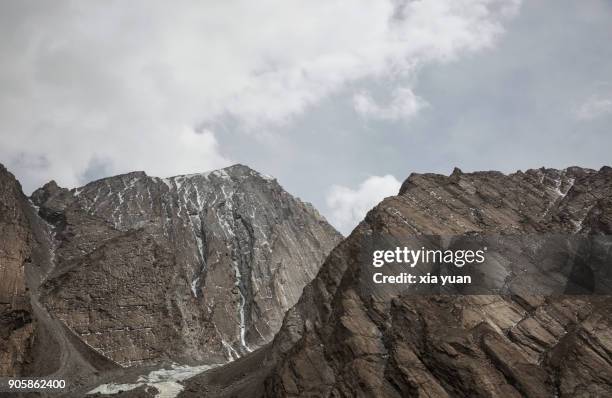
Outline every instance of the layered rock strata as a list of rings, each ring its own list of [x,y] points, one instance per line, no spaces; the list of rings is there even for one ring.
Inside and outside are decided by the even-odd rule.
[[[2,167],[0,171],[0,285],[0,375],[63,377],[73,385],[90,382],[105,371],[131,366],[173,361],[183,363],[219,363],[234,360],[269,342],[280,328],[285,312],[297,302],[304,286],[314,278],[322,262],[341,237],[311,205],[291,196],[273,179],[240,164],[213,172],[160,179],[138,172],[102,179],[72,190],[61,188],[53,180],[27,198],[15,178]]]
[[[274,179],[262,175],[245,166],[237,165],[214,172],[161,179],[137,172],[100,180],[70,191],[58,187],[53,181],[34,193],[32,199],[44,219],[51,224],[55,239],[54,267],[43,286],[43,302],[50,312],[87,344],[103,355],[124,366],[166,359],[177,361],[233,360],[270,341],[279,328],[286,310],[296,303],[305,284],[314,278],[323,259],[340,239],[340,235],[310,206],[289,195]]]
[[[413,243],[423,236],[460,236],[468,233],[519,236],[526,234],[608,234],[611,226],[612,169],[605,167],[598,171],[573,167],[565,170],[541,169],[507,175],[496,172],[463,173],[457,169],[449,176],[430,174],[413,174],[404,183],[398,195],[384,200],[370,212],[362,223],[328,257],[315,280],[306,287],[298,304],[288,312],[281,330],[271,345],[253,355],[259,364],[254,370],[249,357],[190,380],[181,397],[193,397],[206,392],[214,396],[321,397],[588,397],[612,395],[612,299],[606,295],[536,295],[525,292],[503,295],[376,294],[361,288],[361,280],[369,266],[363,259],[371,257],[372,241],[393,246]]]

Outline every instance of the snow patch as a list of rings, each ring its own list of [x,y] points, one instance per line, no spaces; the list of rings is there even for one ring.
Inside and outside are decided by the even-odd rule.
[[[198,178],[202,178],[206,179],[212,172],[213,171],[208,171],[210,172],[194,173],[190,174],[182,175],[180,177],[188,179]]]
[[[223,346],[227,351],[229,358],[230,361],[232,361],[240,358],[240,354],[228,343],[224,340],[222,338],[221,342]]]
[[[199,277],[198,277],[194,279],[191,284],[191,289],[194,296],[196,298],[198,297],[197,290],[197,285],[200,279]]]
[[[171,192],[172,190],[172,185],[170,179],[166,178],[161,179],[159,180],[164,183],[168,188]]]
[[[240,339],[241,345],[249,352],[253,352],[248,346],[246,342],[246,324],[245,313],[246,299],[240,287],[241,280],[242,276],[240,270],[236,261],[232,262],[235,274],[236,280],[235,285],[238,289],[240,300],[239,312],[240,322],[239,326],[240,330]]]
[[[170,369],[163,369],[155,370],[146,375],[140,376],[136,383],[128,384],[118,384],[112,383],[100,385],[87,393],[88,395],[98,393],[104,395],[111,395],[116,394],[122,391],[129,391],[145,385],[156,388],[160,392],[155,396],[158,398],[174,398],[185,388],[180,382],[195,376],[208,370],[219,366],[220,364],[192,366],[172,364]]]
[[[580,229],[581,231],[583,225],[584,219],[582,220],[571,220],[571,222],[574,226],[575,230],[573,231],[576,233],[580,232]]]
[[[88,392],[87,394],[94,394],[98,393],[104,395],[114,395],[121,392],[125,391],[129,391],[144,385],[144,383],[126,384],[118,384],[111,383],[107,384],[101,385],[95,389]]]
[[[216,170],[211,173],[211,174],[216,176],[222,179],[231,179],[231,176],[223,169],[219,169],[221,170]]]

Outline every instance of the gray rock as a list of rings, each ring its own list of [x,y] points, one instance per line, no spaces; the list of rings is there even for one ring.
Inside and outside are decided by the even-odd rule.
[[[612,301],[610,295],[534,295],[527,292],[510,295],[455,295],[417,294],[379,295],[362,289],[360,284],[364,269],[363,258],[371,258],[373,243],[401,246],[430,235],[459,236],[468,233],[512,235],[539,234],[599,234],[609,231],[612,209],[606,200],[612,196],[612,174],[608,168],[597,171],[573,167],[565,170],[541,169],[507,175],[496,172],[464,173],[456,169],[450,177],[432,174],[412,175],[404,183],[398,196],[387,198],[372,210],[350,236],[331,252],[318,275],[306,288],[298,304],[289,311],[273,343],[256,353],[261,365],[253,369],[248,357],[189,380],[181,397],[195,397],[204,392],[212,392],[206,396],[294,397],[587,397],[612,395]]]
[[[161,359],[188,362],[211,360],[220,361],[235,359],[269,342],[280,327],[285,311],[296,303],[305,284],[314,278],[323,259],[341,237],[313,208],[286,193],[276,181],[241,165],[206,173],[160,179],[136,172],[100,180],[70,191],[64,190],[51,183],[34,193],[31,198],[40,208],[40,213],[52,226],[56,243],[54,267],[43,286],[42,301],[48,310],[89,346],[122,366],[153,362]]]
[[[234,360],[269,342],[281,326],[285,312],[297,302],[305,285],[315,277],[324,258],[342,238],[311,205],[292,197],[273,179],[239,164],[213,172],[161,179],[138,172],[103,179],[72,190],[61,188],[53,180],[26,198],[16,179],[0,166],[0,230],[5,237],[0,243],[0,376],[49,376],[68,379],[71,388],[92,383],[103,375],[121,374],[122,367],[173,361],[185,363],[217,363]]]
[[[0,164],[0,317],[0,376],[16,376],[23,373],[28,361],[28,353],[35,327],[32,321],[32,309],[30,305],[27,289],[25,266],[31,259],[32,234],[30,230],[24,204],[26,200],[16,179]]]

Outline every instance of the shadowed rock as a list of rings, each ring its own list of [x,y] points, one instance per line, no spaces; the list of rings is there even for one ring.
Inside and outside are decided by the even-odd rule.
[[[565,170],[541,169],[507,175],[496,172],[463,173],[456,169],[450,177],[432,174],[411,175],[403,184],[399,195],[386,199],[371,211],[353,233],[331,252],[316,278],[305,289],[300,302],[287,313],[283,326],[271,345],[259,351],[257,369],[250,368],[249,357],[189,380],[181,397],[211,396],[320,397],[575,397],[608,396],[612,394],[612,301],[609,296],[535,295],[528,291],[507,295],[378,295],[361,288],[361,279],[371,257],[372,241],[391,246],[415,243],[427,236],[459,236],[468,233],[520,236],[527,234],[598,234],[608,230],[611,210],[604,199],[612,196],[612,175],[608,167],[598,171],[573,167]]]
[[[31,202],[24,196],[18,183],[4,168],[0,169],[0,227],[5,237],[0,243],[0,322],[1,330],[0,369],[4,375],[52,375],[66,377],[75,385],[94,380],[100,372],[130,365],[147,365],[162,361],[218,363],[236,359],[269,342],[280,327],[286,310],[297,302],[305,285],[315,277],[322,262],[341,237],[312,206],[291,196],[273,179],[240,164],[213,172],[161,179],[137,172],[106,178],[69,191],[50,182],[32,194]]]

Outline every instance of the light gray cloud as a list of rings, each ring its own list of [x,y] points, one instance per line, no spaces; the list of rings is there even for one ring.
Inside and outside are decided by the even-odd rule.
[[[112,161],[95,157],[92,158],[80,177],[80,180],[89,182],[97,180],[108,176],[112,174]]]
[[[478,0],[444,1],[379,0],[284,2],[279,0],[218,2],[109,1],[102,3],[62,0],[44,1],[0,1],[0,158],[30,190],[53,178],[66,187],[118,172],[142,169],[153,175],[192,173],[240,161],[277,178],[287,190],[309,201],[336,223],[340,214],[353,214],[348,199],[331,207],[327,200],[334,185],[356,191],[371,176],[393,175],[400,182],[412,172],[450,173],[454,165],[464,170],[495,169],[507,172],[539,166],[564,167],[574,164],[597,168],[609,162],[612,143],[605,100],[609,99],[612,64],[612,3],[601,0],[544,0],[519,4],[513,1]],[[593,108],[605,111],[595,118],[578,119],[577,111],[590,99],[605,101]],[[354,97],[365,99],[362,115],[355,110]],[[420,98],[427,107],[413,106]]]
[[[411,89],[407,88],[397,88],[392,93],[392,97],[389,103],[385,105],[379,105],[372,97],[370,93],[366,92],[359,92],[353,96],[353,105],[357,113],[367,118],[387,120],[399,120],[403,119],[408,120],[412,118],[423,108],[428,105],[424,100],[415,95]]]
[[[343,234],[348,235],[353,228],[363,219],[367,212],[384,198],[398,194],[401,184],[393,175],[386,175],[384,176],[370,176],[360,183],[357,188],[353,188],[336,185],[332,186],[328,193],[326,198],[327,204],[331,210],[331,221]]]
[[[296,3],[277,0],[217,2],[112,1],[100,3],[68,0],[49,2],[25,1],[0,3],[0,49],[4,57],[0,66],[0,158],[28,178],[23,182],[30,189],[52,177],[68,187],[79,183],[92,159],[108,159],[112,173],[141,169],[161,176],[220,167],[239,160],[218,148],[219,132],[209,128],[231,118],[243,134],[271,134],[353,82],[409,74],[419,65],[456,59],[460,54],[487,48],[500,36],[507,13],[499,4],[516,4],[497,0],[446,0],[422,2],[320,0]],[[47,157],[49,165],[44,172],[23,170],[24,164],[10,163],[15,153]],[[408,111],[409,98],[401,97],[397,106]],[[195,130],[198,125],[209,127],[199,134]]]
[[[330,184],[355,188],[369,176],[391,174],[401,182],[412,172],[435,172],[449,175],[455,165],[465,171],[492,170],[511,172],[544,166],[561,168],[573,165],[596,168],[610,163],[609,149],[612,144],[608,117],[594,118],[587,123],[576,120],[574,109],[593,94],[604,96],[609,92],[603,84],[612,80],[612,47],[608,45],[612,32],[612,4],[606,1],[590,0],[577,3],[569,0],[545,0],[524,3],[519,14],[504,25],[506,32],[492,47],[442,63],[431,63],[419,68],[404,81],[393,77],[372,78],[348,86],[298,117],[292,125],[282,127],[282,137],[270,142],[248,138],[251,147],[258,145],[257,155],[235,143],[236,135],[220,136],[220,146],[246,162],[277,176],[289,190],[311,201],[331,220],[332,211],[326,200]],[[409,120],[386,120],[356,117],[351,99],[356,92],[368,92],[381,103],[387,103],[395,87],[407,87],[430,104]]]
[[[580,120],[590,120],[607,115],[612,115],[612,98],[595,96],[588,98],[585,102],[580,105],[576,111],[576,117]]]

